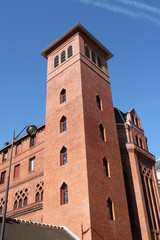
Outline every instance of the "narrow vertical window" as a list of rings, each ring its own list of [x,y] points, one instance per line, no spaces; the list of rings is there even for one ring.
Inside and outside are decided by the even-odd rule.
[[[62,89],[60,93],[60,104],[61,104],[66,101],[66,90],[64,89]]]
[[[5,182],[6,171],[3,171],[1,174],[0,184],[4,184]]]
[[[69,203],[68,202],[68,187],[64,182],[61,187],[61,205]]]
[[[70,58],[71,57],[73,53],[72,51],[72,47],[71,44],[68,48],[68,58]]]
[[[41,201],[43,201],[43,190],[41,193]]]
[[[96,62],[96,57],[94,52],[92,50],[92,60],[95,64]]]
[[[20,199],[19,202],[19,208],[22,208],[22,199]]]
[[[99,96],[98,94],[96,97],[97,106],[102,112],[102,101]]]
[[[110,177],[110,174],[109,163],[104,156],[103,161],[103,166],[104,174],[105,176]]]
[[[135,121],[136,119],[136,125],[139,126],[138,122],[138,118],[136,116]]]
[[[63,132],[67,130],[67,125],[66,118],[67,117],[63,116],[60,121],[60,132]]]
[[[8,150],[5,150],[3,154],[2,161],[3,162],[7,160]]]
[[[143,145],[141,137],[139,140],[140,140],[140,147],[143,148]]]
[[[98,67],[102,68],[101,58],[99,57],[97,57]]]
[[[35,157],[31,157],[33,158],[29,159],[29,172],[36,170],[35,169]]]
[[[114,215],[113,203],[112,202],[110,198],[108,198],[107,203],[108,219],[114,221],[115,220]]]
[[[102,140],[105,141],[106,141],[105,130],[102,124],[100,124],[99,127],[100,135]]]
[[[90,51],[87,45],[85,45],[85,54],[90,60]]]
[[[0,215],[2,215],[2,205],[0,208]]]
[[[30,138],[30,147],[32,147],[36,145],[36,135],[32,136]]]
[[[23,206],[27,206],[28,202],[28,201],[27,197],[24,198],[24,202]]]
[[[65,51],[62,51],[61,56],[61,62],[62,64],[65,60]]]
[[[15,166],[14,169],[14,178],[19,178],[20,166],[20,164],[19,164]]]
[[[134,123],[134,117],[132,113],[131,117],[133,125]]]
[[[39,202],[40,200],[40,195],[38,191],[35,196],[35,202]]]
[[[15,154],[17,155],[21,153],[21,142],[17,144],[16,147],[16,153]]]
[[[67,148],[63,147],[60,152],[60,165],[63,165],[67,164]]]
[[[59,56],[57,55],[54,59],[54,68],[56,68],[59,64]]]
[[[136,145],[139,146],[138,137],[136,134]]]
[[[14,203],[14,210],[18,208],[17,199]]]

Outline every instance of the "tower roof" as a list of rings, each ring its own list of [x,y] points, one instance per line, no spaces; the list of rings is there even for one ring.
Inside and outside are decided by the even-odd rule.
[[[91,41],[105,53],[107,60],[108,60],[113,57],[113,54],[105,47],[90,33],[79,23],[78,23],[65,33],[59,38],[52,43],[46,48],[40,54],[46,58],[47,58],[48,54],[49,54],[60,45],[76,33],[79,32],[86,37]]]

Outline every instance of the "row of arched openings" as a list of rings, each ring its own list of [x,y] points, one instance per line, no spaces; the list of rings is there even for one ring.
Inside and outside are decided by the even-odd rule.
[[[61,53],[60,58],[60,63],[62,64],[66,59],[66,52],[64,49]],[[70,58],[73,54],[73,50],[71,45],[70,45],[67,50],[67,57]],[[55,67],[59,66],[59,55],[56,55],[54,59],[54,68],[57,68]]]
[[[88,46],[86,44],[85,46],[85,55],[90,59],[92,59],[92,62],[98,65],[98,67],[102,68],[102,64],[101,59],[98,55],[97,58],[93,50],[90,50]]]

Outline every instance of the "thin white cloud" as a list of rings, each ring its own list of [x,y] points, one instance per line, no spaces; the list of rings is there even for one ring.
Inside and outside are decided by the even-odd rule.
[[[127,0],[115,0],[115,2],[118,2],[128,6],[135,7],[139,9],[146,10],[152,13],[159,14],[160,16],[160,9],[156,7],[154,7],[150,5],[140,2]]]
[[[119,5],[115,5],[115,4],[101,2],[96,0],[97,1],[89,0],[74,0],[85,4],[86,4],[101,8],[108,10],[112,12],[119,13],[130,16],[130,17],[135,18],[145,19],[155,24],[160,26],[160,19],[157,18],[152,16],[151,14],[147,14],[144,12],[139,12],[132,10],[128,8],[125,8]],[[121,1],[130,2],[127,0],[114,0],[116,1],[123,2]]]

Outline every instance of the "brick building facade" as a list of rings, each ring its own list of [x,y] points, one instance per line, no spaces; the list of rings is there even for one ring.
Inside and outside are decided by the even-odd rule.
[[[14,153],[12,163],[7,213],[8,216],[34,221],[66,226],[81,239],[87,240],[110,239],[158,239],[159,233],[159,194],[157,190],[157,180],[155,176],[155,158],[148,151],[146,140],[137,115],[133,113],[124,114],[118,110],[114,110],[112,100],[107,62],[113,55],[81,25],[78,24],[40,53],[48,60],[47,77],[46,120],[45,125],[40,126],[35,136],[31,138],[27,135],[17,140],[14,147]],[[10,151],[10,144],[6,144],[0,151],[0,169],[1,175],[0,198],[0,211],[3,212],[4,199]],[[149,180],[143,180],[142,176],[149,174]],[[135,125],[138,120],[140,125]],[[131,116],[135,118],[134,122]]]

